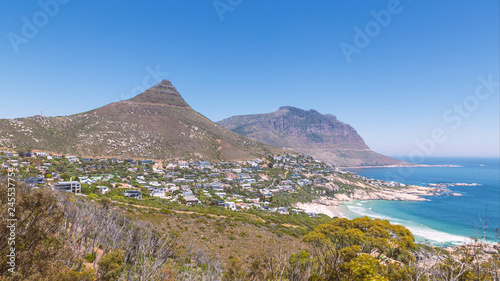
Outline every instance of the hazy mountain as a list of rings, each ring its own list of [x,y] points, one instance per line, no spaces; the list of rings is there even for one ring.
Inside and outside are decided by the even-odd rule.
[[[178,157],[193,158],[197,156],[212,160],[231,160],[246,159],[280,151],[276,148],[249,139],[234,133],[213,122],[192,109],[184,100],[170,81],[165,80],[130,100],[116,102],[88,112],[68,116],[54,117],[37,116],[25,118],[0,120],[0,146],[12,149],[36,149],[67,154],[73,154],[85,156],[113,156],[117,157],[162,159]]]
[[[288,148],[310,155],[320,160],[342,166],[381,165],[389,165],[400,164],[401,161],[371,151],[364,141],[354,128],[349,125],[338,120],[334,115],[328,114],[324,115],[314,110],[304,110],[287,106],[272,113],[236,116],[222,120],[218,123],[234,132],[258,141],[279,147]]]

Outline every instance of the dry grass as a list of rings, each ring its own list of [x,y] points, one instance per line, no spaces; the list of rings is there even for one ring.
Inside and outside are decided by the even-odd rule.
[[[204,251],[214,258],[226,260],[231,256],[236,257],[243,262],[248,263],[254,258],[269,253],[277,252],[279,248],[284,249],[285,254],[291,254],[309,248],[306,244],[301,241],[301,239],[286,235],[280,237],[263,227],[257,227],[254,225],[243,222],[233,221],[229,218],[198,214],[190,214],[175,212],[171,215],[159,214],[151,214],[147,219],[156,225],[157,229],[162,232],[177,235],[182,245],[189,245],[197,249]]]

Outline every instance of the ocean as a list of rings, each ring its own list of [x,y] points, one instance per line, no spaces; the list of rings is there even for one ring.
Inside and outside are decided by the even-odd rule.
[[[407,184],[426,186],[431,183],[437,184],[442,183],[448,184],[465,183],[469,184],[476,183],[478,186],[453,186],[447,187],[450,191],[462,194],[464,196],[433,196],[425,197],[431,201],[410,202],[406,201],[352,201],[339,206],[338,210],[345,216],[349,218],[364,216],[375,218],[387,219],[393,223],[404,225],[414,234],[417,242],[428,242],[437,246],[449,246],[471,241],[471,237],[485,238],[485,242],[492,243],[500,242],[500,158],[429,158],[422,164],[437,165],[455,165],[460,167],[427,167],[405,168],[376,168],[348,169],[352,172],[370,178],[388,181],[395,181]],[[485,234],[483,225],[487,227]]]

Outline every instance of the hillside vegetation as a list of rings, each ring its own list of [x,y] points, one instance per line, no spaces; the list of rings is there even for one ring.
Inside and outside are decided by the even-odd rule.
[[[52,117],[37,116],[24,118],[0,120],[0,147],[16,150],[30,150],[35,149],[70,155],[151,159],[165,159],[183,157],[190,159],[229,160],[249,159],[279,152],[277,148],[248,139],[218,125],[189,107],[170,81],[165,80],[130,100],[116,102],[88,112],[68,116]]]
[[[458,248],[453,252],[416,244],[410,231],[399,225],[393,225],[384,220],[373,220],[368,218],[348,219],[311,218],[299,215],[295,217],[261,212],[235,212],[213,208],[183,210],[180,206],[171,205],[160,209],[141,205],[141,200],[120,203],[105,199],[93,201],[83,196],[54,192],[45,188],[35,188],[16,182],[16,263],[16,273],[9,274],[6,259],[9,249],[6,238],[9,234],[7,229],[8,205],[7,181],[2,180],[0,186],[0,208],[1,220],[0,259],[1,280],[474,280],[498,280],[500,261],[498,255],[485,255],[478,245]],[[301,232],[287,234],[278,229],[301,227]]]

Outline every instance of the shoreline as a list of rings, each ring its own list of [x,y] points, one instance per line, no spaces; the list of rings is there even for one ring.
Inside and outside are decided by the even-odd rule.
[[[391,165],[365,166],[360,166],[342,167],[338,167],[345,170],[346,169],[355,169],[374,168],[413,168],[432,167],[445,167],[460,168],[465,166],[449,164],[439,165],[418,164],[413,164],[415,165]]]
[[[342,201],[331,198],[324,198],[315,200],[310,203],[299,203],[295,204],[295,207],[305,210],[307,212],[312,212],[329,216],[331,218],[343,218],[352,219],[355,217],[361,217],[366,216],[371,217],[368,215],[363,215],[350,211],[348,215],[345,210],[341,210],[343,205],[346,210],[349,203],[354,203],[360,201],[391,201],[389,200],[374,199],[368,200],[357,200],[359,199]],[[419,235],[418,231],[415,231],[414,227],[410,225],[403,225],[407,228],[417,237],[422,240],[415,239],[415,243],[430,243],[433,247],[444,248],[457,248],[474,243],[474,240],[467,236],[446,232],[428,227],[428,229],[439,232],[445,233],[450,236],[456,237],[456,240],[449,240],[444,241],[439,239],[435,240],[430,237]],[[485,240],[480,243],[489,246],[498,245],[495,241]],[[400,224],[399,222],[395,222],[391,219],[387,218],[392,224]],[[357,214],[354,217],[353,214]]]
[[[294,207],[305,210],[307,212],[320,213],[332,217],[347,218],[347,215],[341,212],[337,207],[347,201],[368,200],[393,201],[431,201],[424,197],[435,196],[463,196],[459,193],[453,192],[449,190],[441,187],[437,187],[410,185],[402,188],[394,188],[384,187],[377,185],[370,184],[366,185],[362,184],[360,188],[353,190],[350,194],[338,193],[331,197],[326,197],[324,196],[309,203],[296,203]],[[332,182],[344,182],[344,180],[337,177],[329,178]],[[331,186],[330,188],[335,188]]]
[[[341,167],[346,171],[359,175],[363,179],[368,179],[368,183],[359,181],[352,184],[361,187],[361,191],[348,191],[344,194],[332,194],[328,200],[336,206],[336,211],[346,218],[352,219],[356,217],[368,216],[372,218],[387,219],[394,224],[401,224],[410,230],[415,237],[415,243],[425,243],[434,247],[455,249],[474,242],[473,237],[478,237],[472,226],[443,217],[446,227],[439,223],[441,220],[438,212],[429,217],[416,215],[412,213],[399,212],[398,209],[407,210],[413,206],[423,211],[415,214],[424,214],[428,205],[430,210],[440,210],[432,202],[419,204],[405,203],[400,204],[385,200],[392,200],[409,201],[407,196],[421,197],[420,201],[439,201],[447,198],[442,196],[459,196],[458,191],[468,197],[465,193],[476,194],[476,189],[452,188],[458,183],[458,187],[467,186],[484,185],[481,195],[492,187],[481,182],[482,178],[466,181],[461,177],[462,169],[443,169],[443,177],[425,178],[418,182],[437,182],[433,184],[416,184],[420,186],[407,185],[407,187],[388,187],[388,183],[378,179],[385,171],[390,173],[391,169],[381,169],[375,173],[375,170],[363,170],[367,173],[362,173],[362,168],[375,168],[462,167],[469,167],[469,161],[466,166],[452,165],[423,165],[413,166],[405,165]],[[489,232],[484,239],[479,239],[487,248],[497,244],[496,248],[500,253],[500,244],[494,238],[494,233]],[[333,191],[341,191],[336,182],[347,184],[346,177],[339,176],[328,178],[333,187]],[[470,161],[472,167],[495,166],[485,160]],[[433,170],[437,175],[441,174],[440,169]],[[312,203],[320,204],[324,200],[319,200]],[[441,196],[435,199],[431,195]],[[380,191],[386,195],[379,196]],[[462,172],[467,175],[468,170]],[[465,199],[458,199],[460,203]],[[457,161],[456,165],[463,163]],[[428,170],[422,169],[423,173]],[[365,174],[371,175],[366,178]],[[386,196],[391,198],[380,198]],[[450,202],[455,201],[450,198]]]

